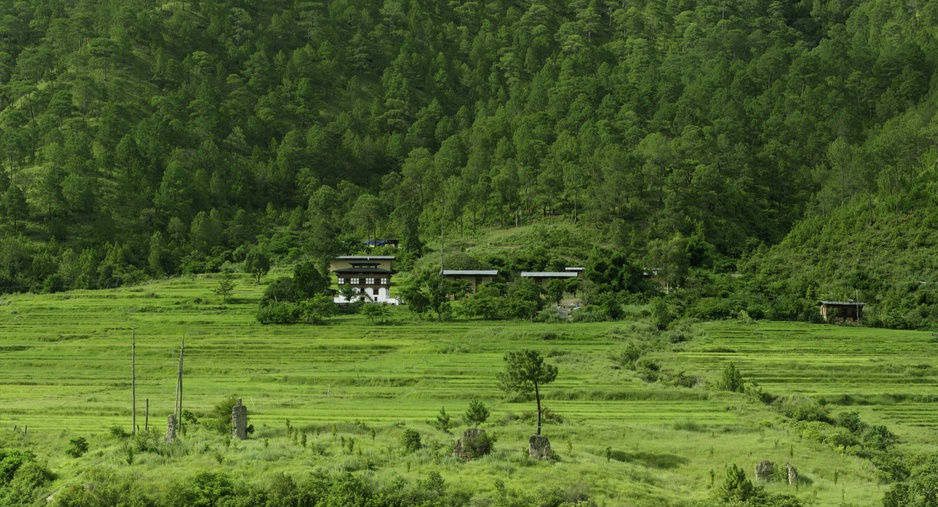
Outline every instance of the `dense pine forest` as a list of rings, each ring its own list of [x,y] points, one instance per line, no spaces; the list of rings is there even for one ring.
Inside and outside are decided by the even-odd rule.
[[[0,286],[4,292],[105,288],[173,274],[217,271],[259,248],[283,263],[356,251],[365,239],[400,238],[402,259],[417,259],[444,230],[451,238],[520,225],[557,224],[580,242],[579,261],[598,264],[596,245],[620,251],[615,258],[632,267],[661,269],[672,288],[670,307],[704,317],[737,316],[809,319],[817,299],[858,297],[871,303],[871,323],[899,327],[926,327],[936,322],[938,264],[929,252],[938,240],[935,70],[938,57],[938,3],[891,0],[724,1],[716,0],[312,1],[0,0],[0,226]],[[550,269],[551,257],[531,256],[515,268]]]

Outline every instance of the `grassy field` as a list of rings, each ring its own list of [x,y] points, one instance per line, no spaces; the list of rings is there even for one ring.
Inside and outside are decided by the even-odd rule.
[[[262,326],[253,318],[262,288],[242,277],[232,303],[221,304],[211,275],[108,291],[3,296],[0,314],[0,446],[32,448],[60,477],[57,487],[80,480],[87,467],[126,468],[159,484],[169,470],[225,469],[239,477],[260,481],[274,472],[352,471],[382,480],[423,477],[431,470],[439,471],[450,485],[471,491],[481,506],[494,494],[499,480],[510,488],[530,490],[549,485],[605,505],[675,505],[708,497],[713,480],[720,481],[725,467],[735,463],[750,473],[761,459],[797,465],[804,479],[797,490],[776,482],[768,490],[793,494],[811,504],[879,505],[885,486],[877,483],[870,463],[800,436],[780,414],[745,395],[715,391],[711,386],[729,360],[735,363],[746,378],[774,395],[805,395],[824,401],[833,414],[842,409],[858,410],[865,421],[886,425],[902,437],[904,446],[934,448],[936,368],[933,351],[938,345],[930,334],[802,324],[721,322],[697,324],[690,339],[649,353],[665,370],[699,376],[702,382],[690,388],[647,383],[614,359],[629,341],[655,339],[656,333],[646,323],[538,324],[511,322],[418,322],[403,308],[395,308],[390,324],[377,325],[355,315],[330,318],[327,325]],[[232,442],[195,424],[172,454],[144,453],[128,458],[126,445],[111,428],[131,429],[130,350],[132,332],[137,336],[137,423],[142,429],[149,400],[149,427],[161,433],[173,408],[179,346],[185,336],[184,407],[201,418],[228,396],[242,397],[257,432],[246,442]],[[551,415],[544,430],[560,460],[535,463],[523,457],[533,427],[533,401],[508,402],[495,383],[505,351],[536,347],[561,371],[557,381],[543,390]],[[498,436],[495,454],[465,464],[448,455],[464,426],[460,418],[472,397],[482,399],[493,412],[484,428]],[[425,448],[405,456],[398,442],[406,427],[420,431]],[[78,459],[64,455],[70,439],[87,437],[91,451]],[[456,424],[450,435],[430,425],[443,406]]]

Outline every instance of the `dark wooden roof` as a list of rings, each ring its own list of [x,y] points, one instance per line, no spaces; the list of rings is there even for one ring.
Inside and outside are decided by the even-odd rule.
[[[828,301],[822,300],[818,302],[819,305],[836,306],[864,306],[867,304],[863,302],[849,301],[844,302],[842,301]]]
[[[394,274],[394,271],[375,267],[352,267],[350,268],[345,268],[336,270],[333,272],[340,275],[357,274],[373,274],[377,275],[382,274],[390,275]]]

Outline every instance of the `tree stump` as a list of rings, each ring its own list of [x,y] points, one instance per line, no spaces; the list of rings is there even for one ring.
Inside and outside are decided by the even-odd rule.
[[[771,481],[774,473],[774,463],[768,460],[764,460],[755,466],[755,471],[757,478],[766,481]]]
[[[529,457],[536,459],[551,459],[552,455],[549,441],[547,437],[542,435],[532,435],[529,440]]]
[[[453,456],[465,460],[477,459],[490,453],[492,449],[492,440],[486,435],[485,431],[477,428],[470,428],[465,431],[462,436],[457,442],[453,452]]]

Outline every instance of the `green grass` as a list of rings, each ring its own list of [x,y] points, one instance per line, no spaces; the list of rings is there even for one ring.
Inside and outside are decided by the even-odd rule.
[[[930,334],[841,327],[770,323],[744,324],[732,322],[701,324],[691,340],[650,354],[667,371],[700,376],[706,382],[690,389],[646,383],[612,359],[631,340],[656,339],[644,324],[616,323],[547,325],[515,322],[418,322],[403,308],[394,308],[391,325],[375,325],[357,316],[332,317],[325,326],[261,326],[253,317],[262,288],[241,277],[232,303],[225,305],[211,292],[218,282],[207,275],[109,291],[3,296],[0,313],[0,446],[31,447],[61,476],[55,487],[80,479],[88,466],[124,468],[148,480],[164,481],[168,467],[187,472],[224,467],[238,477],[259,482],[273,472],[354,471],[382,481],[397,475],[415,479],[437,469],[451,486],[473,491],[481,503],[500,479],[509,487],[529,491],[548,484],[616,505],[668,505],[708,497],[712,470],[720,482],[725,467],[734,462],[749,472],[762,459],[794,463],[808,483],[796,492],[776,483],[767,487],[825,505],[845,500],[858,505],[878,505],[885,487],[876,482],[869,463],[801,437],[777,412],[743,395],[715,392],[708,387],[729,360],[766,391],[778,395],[802,394],[824,400],[835,415],[839,404],[859,411],[866,422],[889,425],[910,446],[928,446],[927,430],[935,426],[933,340]],[[137,423],[143,428],[148,399],[150,427],[161,433],[173,408],[179,345],[185,335],[184,407],[201,418],[230,394],[243,398],[257,432],[246,442],[231,442],[196,425],[167,455],[141,451],[127,465],[127,441],[111,435],[111,426],[130,430],[130,344],[133,331],[137,342]],[[561,372],[556,382],[544,387],[544,403],[555,416],[543,427],[561,461],[535,464],[522,457],[533,428],[534,401],[508,402],[494,381],[506,351],[522,347],[540,349]],[[495,455],[464,464],[448,455],[463,426],[462,414],[474,396],[486,402],[492,413],[484,428],[498,436]],[[411,455],[401,455],[398,441],[405,427],[420,430],[427,448]],[[88,437],[92,451],[77,460],[64,455],[70,438]],[[444,434],[430,424],[443,406],[456,422],[453,434]],[[29,426],[28,441],[11,429]],[[298,440],[306,432],[306,448]]]

